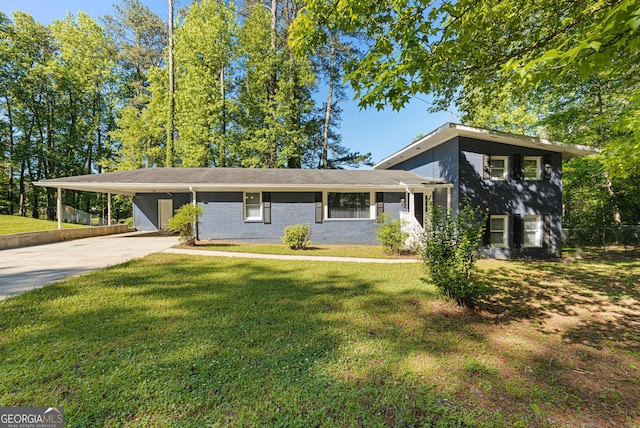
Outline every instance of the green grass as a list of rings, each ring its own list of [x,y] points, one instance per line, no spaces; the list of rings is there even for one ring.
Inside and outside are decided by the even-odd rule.
[[[18,216],[4,215],[0,215],[0,235],[3,235],[17,233],[41,231],[48,230],[56,230],[58,227],[57,221],[51,221]],[[62,228],[75,228],[84,227],[86,226],[80,225],[63,223]]]
[[[158,254],[57,284],[0,302],[0,406],[63,405],[68,426],[526,426],[634,425],[640,415],[640,325],[640,261],[636,258],[593,260],[578,263],[481,261],[482,279],[496,285],[494,293],[475,311],[463,310],[441,299],[424,277],[420,264],[389,265],[234,259]]]
[[[283,244],[263,244],[247,243],[225,242],[206,242],[198,244],[198,249],[218,251],[239,252],[262,254],[293,255],[345,257],[368,258],[415,258],[415,255],[403,255],[397,256],[386,254],[383,250],[382,246],[368,245],[319,245],[311,244],[306,250],[293,250]]]

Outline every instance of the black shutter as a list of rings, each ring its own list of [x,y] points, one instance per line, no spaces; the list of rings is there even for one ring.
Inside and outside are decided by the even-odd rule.
[[[322,196],[323,196],[322,192],[315,192],[315,223],[322,223],[323,221],[323,205]]]
[[[550,180],[551,178],[552,170],[551,159],[551,155],[546,153],[543,157],[543,179],[546,180]]]
[[[271,224],[271,192],[263,192],[262,195],[263,206],[264,218],[264,224]]]
[[[551,248],[551,215],[549,214],[545,214],[543,218],[543,246],[546,250]]]
[[[512,165],[513,163],[512,172],[512,176],[514,180],[522,180],[524,177],[523,164],[523,160],[522,155],[518,154],[514,154],[513,156]]]
[[[490,237],[492,236],[490,235],[491,217],[487,215],[487,220],[485,225],[485,229],[483,235],[483,246],[488,247],[489,247],[491,242]]]
[[[521,249],[523,242],[523,225],[522,216],[519,214],[514,214],[512,224],[513,222],[513,241],[514,248],[517,252]]]
[[[483,157],[483,178],[486,179],[490,179],[491,177],[490,158],[491,158],[489,154],[484,154]]]
[[[382,192],[376,192],[376,217],[377,219],[380,215],[380,214],[384,213],[384,193]]]

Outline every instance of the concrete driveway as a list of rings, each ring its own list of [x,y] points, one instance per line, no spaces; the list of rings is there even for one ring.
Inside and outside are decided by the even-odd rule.
[[[178,243],[178,238],[175,236],[144,232],[130,233],[74,240],[52,244],[14,249],[0,251],[0,301],[12,295],[19,294],[33,289],[42,287],[49,283],[121,263],[134,258],[142,257],[148,254],[162,251]]]

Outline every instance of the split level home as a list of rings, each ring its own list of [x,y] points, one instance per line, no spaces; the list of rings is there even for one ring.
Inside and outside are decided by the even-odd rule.
[[[311,241],[317,244],[376,244],[376,217],[384,211],[402,220],[403,227],[415,239],[423,230],[430,204],[438,204],[454,210],[462,203],[488,210],[489,214],[482,253],[486,256],[501,258],[524,257],[552,257],[560,254],[562,211],[562,159],[596,153],[594,148],[448,123],[377,163],[372,170],[249,169],[245,168],[152,168],[42,180],[38,185],[57,188],[59,201],[62,189],[132,195],[134,226],[137,230],[150,231],[161,230],[179,207],[189,203],[202,205],[203,211],[198,223],[198,238],[206,240],[245,241],[260,243],[280,242],[285,226],[309,222],[311,226]]]

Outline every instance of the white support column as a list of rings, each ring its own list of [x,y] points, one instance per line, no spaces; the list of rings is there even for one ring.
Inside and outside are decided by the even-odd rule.
[[[408,208],[408,212],[412,215],[410,216],[415,216],[415,198],[414,193],[410,190],[412,189],[407,188],[407,191],[409,195]]]
[[[111,193],[108,193],[107,208],[107,225],[110,226],[112,225],[111,205]]]
[[[447,210],[450,211],[452,210],[452,187],[447,187]]]
[[[61,192],[61,188],[57,188],[57,204],[56,208],[57,212],[58,230],[62,230],[62,207]]]

